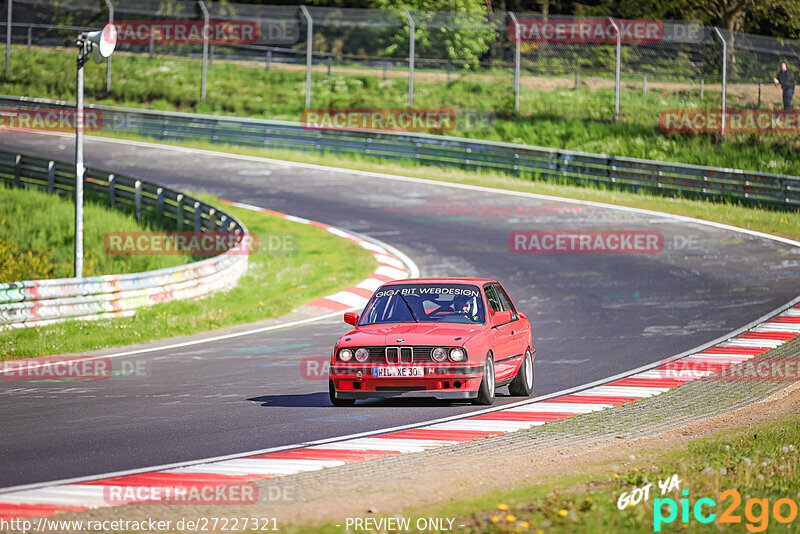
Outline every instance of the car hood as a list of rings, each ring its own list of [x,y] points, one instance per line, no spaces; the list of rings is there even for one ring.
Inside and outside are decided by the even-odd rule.
[[[461,346],[471,337],[482,331],[485,327],[484,325],[464,324],[396,323],[394,324],[386,324],[361,326],[344,337],[343,341],[349,346],[389,346],[396,345],[435,346]]]

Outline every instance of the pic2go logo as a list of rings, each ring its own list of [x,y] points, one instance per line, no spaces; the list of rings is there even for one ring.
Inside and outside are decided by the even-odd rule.
[[[653,522],[654,532],[661,532],[663,524],[670,524],[676,520],[680,511],[681,523],[688,524],[690,520],[690,511],[695,521],[704,524],[713,523],[717,518],[717,514],[711,511],[718,506],[717,502],[710,498],[700,498],[692,505],[688,496],[690,491],[684,489],[679,503],[672,498],[654,498],[654,511]],[[796,519],[798,512],[797,504],[792,499],[784,498],[777,499],[770,508],[769,499],[750,498],[745,504],[744,511],[747,532],[762,532],[768,528],[770,513],[778,523],[787,524],[791,523]],[[736,513],[742,499],[738,490],[730,489],[722,492],[719,496],[720,503],[732,499],[719,516],[718,523],[724,524],[728,523],[737,524],[742,523],[742,517]]]
[[[324,356],[314,356],[312,357],[307,357],[301,360],[301,376],[307,380],[320,380],[327,379],[329,375],[330,365],[330,357]]]

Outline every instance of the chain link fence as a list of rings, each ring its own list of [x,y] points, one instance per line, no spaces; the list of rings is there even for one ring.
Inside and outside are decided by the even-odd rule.
[[[79,32],[98,28],[113,20],[123,35],[117,51],[142,56],[179,56],[201,59],[200,101],[206,98],[208,67],[216,61],[240,61],[261,65],[265,70],[302,71],[306,74],[303,93],[297,97],[305,108],[314,107],[315,96],[324,86],[327,106],[335,102],[335,94],[365,88],[377,94],[388,80],[407,82],[407,95],[385,102],[388,107],[447,106],[446,97],[434,102],[430,87],[458,81],[472,83],[475,96],[468,105],[485,113],[513,112],[606,120],[630,120],[645,114],[658,116],[661,111],[683,105],[713,109],[735,106],[776,108],[781,106],[780,91],[771,86],[781,60],[796,65],[800,59],[800,41],[767,37],[706,27],[691,21],[638,21],[516,12],[474,13],[256,5],[186,0],[7,0],[7,17],[0,25],[6,36],[6,73],[14,72],[10,44],[33,46],[72,46]],[[255,30],[253,39],[228,40],[215,38],[214,28],[227,24],[248,24]],[[151,28],[156,25],[173,26],[185,23],[199,31],[197,39],[168,39]],[[107,92],[112,93],[127,80],[114,79],[112,62],[107,66]],[[129,35],[124,32],[140,23],[150,25],[146,31]],[[211,26],[210,37],[202,28]]]

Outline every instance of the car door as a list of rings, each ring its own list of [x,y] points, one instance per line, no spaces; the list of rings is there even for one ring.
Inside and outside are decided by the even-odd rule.
[[[514,343],[512,334],[514,321],[501,325],[494,326],[492,329],[492,348],[494,360],[496,378],[498,382],[509,377],[509,363],[511,363],[512,370],[514,362],[509,362],[509,357],[513,357]],[[497,292],[495,284],[487,284],[484,288],[488,305],[490,309],[489,316],[491,316],[491,310],[499,312],[504,310],[503,304]]]
[[[502,376],[498,370],[498,377],[509,378],[515,375],[525,351],[525,344],[526,330],[522,321],[519,320],[519,315],[508,294],[500,284],[492,284],[495,293],[503,309],[511,311],[512,321],[500,328],[503,334],[507,336],[506,358],[502,365]]]

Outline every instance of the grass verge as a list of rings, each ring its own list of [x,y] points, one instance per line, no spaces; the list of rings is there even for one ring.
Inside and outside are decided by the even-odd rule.
[[[417,165],[413,160],[393,161],[389,162],[355,156],[346,156],[327,153],[313,153],[284,150],[274,150],[201,142],[160,141],[134,135],[103,135],[109,137],[270,158],[291,161],[428,179],[454,183],[460,183],[583,200],[658,211],[716,222],[800,240],[800,219],[795,212],[765,209],[731,202],[719,202],[657,195],[643,192],[635,193],[589,186],[584,187],[550,182],[514,178],[494,173],[481,173],[465,171],[458,169]]]
[[[589,474],[565,479],[558,479],[510,491],[492,492],[473,498],[465,498],[441,507],[434,506],[404,510],[402,517],[412,518],[412,526],[417,518],[452,518],[455,532],[497,533],[514,532],[674,532],[763,531],[796,532],[800,526],[797,515],[790,524],[782,524],[775,517],[773,508],[779,499],[783,499],[780,512],[784,518],[790,516],[792,508],[786,500],[793,501],[795,508],[800,498],[800,415],[794,415],[763,426],[723,432],[690,443],[684,448],[665,450],[645,451],[638,468],[635,461],[617,473],[612,465],[593,466]],[[321,526],[294,525],[286,530],[295,534],[341,532],[343,528],[329,524]],[[625,507],[625,495],[652,482],[647,500]],[[716,518],[707,524],[700,523],[694,514],[695,504],[702,498],[712,499],[715,505],[705,500],[701,511],[704,516],[714,513]],[[671,479],[675,475],[681,483],[662,494],[657,482]],[[654,520],[654,516],[670,518],[669,498],[674,500],[677,514],[670,522]],[[731,517],[739,517],[740,523],[727,523],[722,520],[725,509],[731,511]],[[688,512],[688,519],[684,524],[682,514],[684,506]],[[755,504],[751,499],[767,500]],[[681,490],[688,490],[688,495],[682,495]],[[688,498],[688,506],[681,501]]]
[[[614,122],[614,88],[588,89],[546,88],[533,83],[521,92],[520,113],[515,113],[511,76],[502,77],[460,74],[448,82],[440,79],[428,80],[422,74],[415,83],[415,105],[419,108],[450,108],[456,112],[456,127],[447,134],[616,155],[800,175],[796,136],[781,134],[730,134],[720,141],[715,134],[688,135],[662,132],[659,125],[661,111],[719,107],[719,93],[708,91],[703,100],[695,90],[653,88],[644,96],[637,87],[627,87],[621,94],[621,121]],[[114,77],[111,95],[105,91],[105,65],[86,64],[86,96],[88,102],[125,106],[299,121],[304,107],[304,71],[277,64],[267,73],[263,66],[250,62],[218,60],[208,67],[207,100],[200,101],[200,60],[174,57],[154,57],[122,53],[114,55]],[[360,72],[349,69],[327,75],[316,71],[312,76],[312,107],[317,108],[405,108],[407,104],[407,79],[393,76],[384,81],[378,72]],[[10,76],[0,78],[0,93],[74,100],[74,50],[13,46],[14,65]],[[732,92],[727,100],[729,109],[753,106]]]
[[[73,273],[74,255],[72,232],[74,225],[74,201],[70,198],[50,194],[34,189],[21,189],[0,184],[0,242],[3,250],[0,254],[0,283],[24,280],[71,277]],[[193,261],[188,255],[138,256],[109,255],[104,248],[104,234],[110,229],[117,231],[143,231],[153,229],[150,224],[137,222],[132,214],[113,210],[99,204],[87,201],[84,206],[84,275],[91,276],[112,273],[138,272],[180,265]]]
[[[250,232],[256,234],[263,246],[270,236],[286,237],[292,246],[282,250],[267,251],[265,246],[250,256],[248,273],[239,282],[236,287],[201,300],[177,301],[141,309],[131,318],[102,321],[77,321],[48,326],[4,332],[0,350],[6,359],[79,352],[201,332],[281,316],[296,306],[352,285],[364,279],[377,267],[377,263],[369,253],[352,242],[335,236],[318,227],[291,222],[279,217],[225,205],[225,211],[244,222]],[[219,205],[218,199],[207,195],[196,195],[207,203]]]

